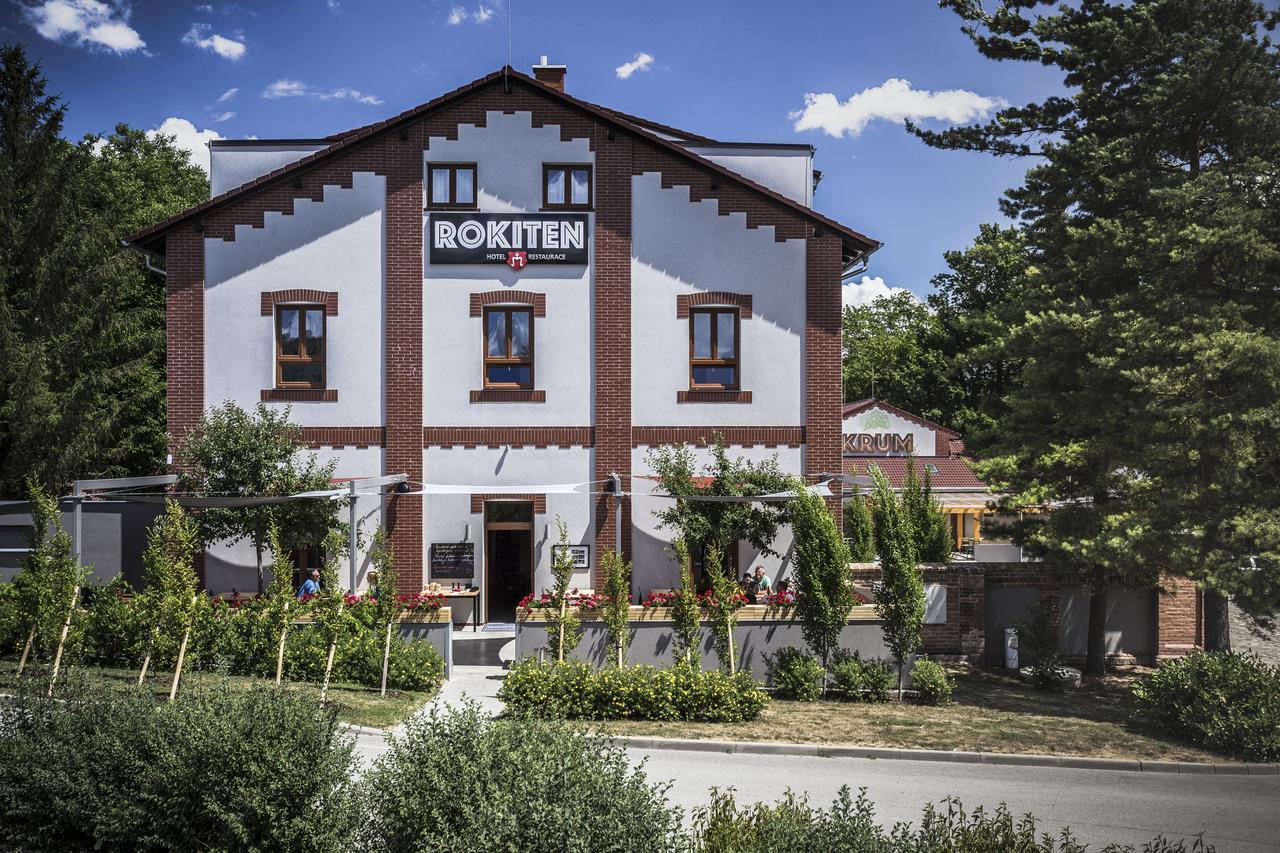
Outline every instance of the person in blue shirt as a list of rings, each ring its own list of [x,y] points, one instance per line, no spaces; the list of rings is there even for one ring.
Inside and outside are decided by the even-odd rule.
[[[320,589],[319,583],[320,573],[316,568],[310,571],[310,575],[303,583],[297,591],[297,597],[302,598],[309,595],[315,595],[319,593]]]

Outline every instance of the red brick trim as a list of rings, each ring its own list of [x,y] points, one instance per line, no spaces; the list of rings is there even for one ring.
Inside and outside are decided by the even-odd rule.
[[[541,389],[476,389],[470,391],[470,403],[546,403],[546,391]]]
[[[338,292],[303,289],[292,289],[269,292],[261,292],[260,316],[273,316],[275,305],[291,303],[308,303],[325,305],[325,316],[338,316]]]
[[[460,446],[469,448],[478,446],[497,447],[508,445],[515,447],[573,447],[594,447],[594,429],[590,427],[481,427],[456,426],[452,427],[424,427],[422,441],[424,447],[449,447]]]
[[[505,304],[523,304],[532,306],[534,317],[541,318],[546,316],[546,294],[517,290],[493,291],[470,294],[470,317],[482,317],[483,306]]]
[[[482,513],[484,509],[483,504],[487,501],[529,501],[533,503],[534,514],[546,514],[546,494],[526,494],[472,493],[470,497],[470,513],[475,514]]]
[[[378,426],[348,426],[344,427],[301,427],[302,441],[312,448],[324,446],[338,448],[351,446],[359,448],[385,445],[385,428]]]
[[[633,446],[654,446],[663,444],[680,443],[706,447],[715,433],[723,434],[726,445],[740,446],[799,447],[806,444],[806,427],[765,426],[761,427],[705,426],[690,427],[684,426],[651,426],[632,428]]]
[[[179,228],[167,237],[166,316],[167,424],[169,449],[177,462],[176,469],[181,470],[181,447],[188,433],[198,426],[204,409],[204,243],[201,235],[190,228]]]
[[[677,403],[739,403],[748,404],[752,402],[752,390],[702,390],[677,390]]]
[[[334,402],[338,400],[338,391],[334,389],[262,389],[260,393],[260,400],[266,402]]]
[[[805,330],[804,340],[805,422],[807,440],[804,455],[804,472],[811,479],[822,473],[840,472],[842,468],[843,436],[842,431],[842,405],[843,395],[841,369],[842,341],[842,295],[841,291],[842,243],[838,236],[824,229],[822,233],[813,232],[806,239]],[[838,526],[842,531],[843,517],[838,484],[833,484],[833,497],[826,499]]]
[[[706,291],[690,294],[682,294],[677,296],[676,303],[676,318],[681,319],[687,319],[689,315],[689,308],[694,307],[716,305],[736,305],[739,309],[739,316],[744,319],[750,319],[753,315],[753,298],[751,294],[744,294],[720,291]]]

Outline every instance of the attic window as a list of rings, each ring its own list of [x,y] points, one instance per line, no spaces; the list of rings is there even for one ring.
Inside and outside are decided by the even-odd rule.
[[[929,463],[924,466],[926,472],[928,472],[931,476],[939,474],[939,470],[935,464]]]

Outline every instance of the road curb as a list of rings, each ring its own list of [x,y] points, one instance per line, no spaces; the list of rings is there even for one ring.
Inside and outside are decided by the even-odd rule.
[[[363,734],[381,737],[386,737],[389,733],[388,731],[372,727],[340,722],[339,727],[357,734]]]
[[[1280,775],[1280,763],[1183,762],[1024,754],[844,746],[824,744],[683,739],[641,736],[610,736],[610,740],[618,746],[635,749],[717,752],[735,754],[786,755],[813,757],[878,759],[979,764],[1003,766],[1024,766],[1157,773],[1269,776]]]

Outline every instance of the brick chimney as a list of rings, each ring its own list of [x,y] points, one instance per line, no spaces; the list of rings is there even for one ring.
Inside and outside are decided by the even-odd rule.
[[[548,57],[544,54],[540,59],[540,63],[532,67],[535,79],[559,91],[564,92],[564,81],[567,70],[567,65],[554,65],[548,64]]]

